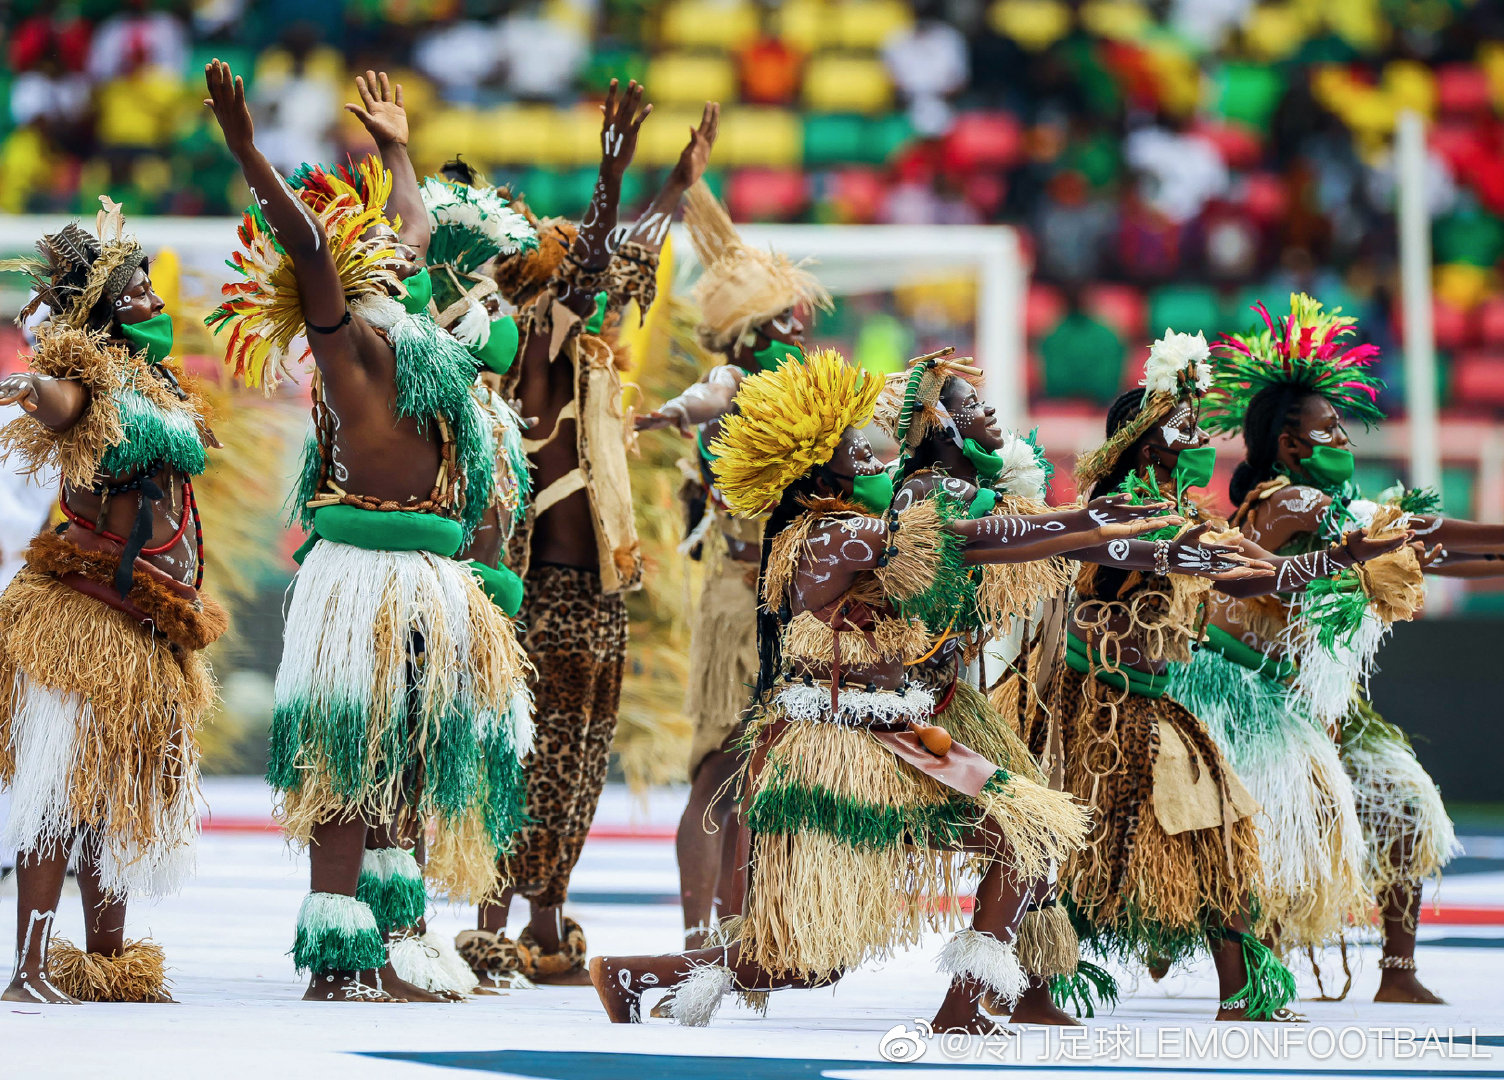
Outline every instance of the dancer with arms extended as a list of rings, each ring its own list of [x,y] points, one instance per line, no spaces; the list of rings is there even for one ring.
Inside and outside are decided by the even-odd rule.
[[[1011,997],[1023,984],[1012,943],[1034,879],[1078,844],[1086,823],[1072,799],[1005,771],[929,723],[936,701],[905,672],[930,646],[924,625],[899,613],[898,604],[939,589],[970,563],[1037,558],[1161,526],[1174,517],[1098,526],[1086,510],[976,522],[956,520],[931,501],[889,520],[892,482],[857,429],[868,420],[882,383],[828,351],[747,378],[712,450],[716,483],[734,513],[753,516],[771,511],[760,564],[759,704],[748,725],[742,802],[751,839],[749,900],[735,943],[678,955],[595,958],[591,978],[613,1022],[639,1021],[641,993],[648,987],[673,988],[672,1016],[686,1024],[707,1024],[724,993],[826,985],[863,962],[909,944],[954,913],[956,859],[972,860],[982,874],[973,928],[961,932],[942,954],[941,965],[954,979],[934,1024],[942,1030],[991,1031],[976,1003],[986,989]]]
[[[161,946],[124,936],[127,900],[176,891],[192,872],[197,831],[198,724],[214,698],[213,681],[200,652],[227,629],[225,612],[201,592],[203,546],[191,478],[203,471],[212,438],[201,399],[182,383],[172,352],[172,320],[152,286],[146,253],[124,230],[119,207],[103,197],[94,237],[74,223],[40,240],[39,257],[5,267],[29,271],[38,292],[22,318],[42,303],[49,308],[27,370],[0,381],[0,404],[19,404],[24,413],[0,431],[0,450],[62,477],[63,530],[38,535],[0,601],[0,779],[13,798],[2,846],[18,849],[17,964],[3,1000],[37,1003],[170,1000]],[[76,847],[85,917],[84,950],[50,937],[68,862]]]
[[[291,342],[306,332],[315,365],[313,429],[307,442],[293,513],[309,532],[291,602],[276,685],[268,777],[280,796],[279,816],[290,837],[311,847],[311,890],[299,914],[293,963],[311,974],[307,1000],[376,1001],[441,999],[396,977],[388,964],[387,939],[421,919],[425,896],[422,872],[401,837],[433,824],[426,874],[448,893],[478,901],[496,892],[495,862],[523,819],[521,759],[531,740],[526,663],[511,622],[491,603],[466,565],[454,560],[492,503],[495,457],[490,427],[470,391],[478,367],[472,355],[429,317],[431,280],[421,261],[428,237],[427,217],[405,149],[407,126],[400,90],[372,73],[358,81],[362,103],[353,107],[377,142],[382,158],[335,171],[307,165],[284,181],[256,147],[242,83],[217,60],[206,67],[210,107],[253,192],[235,264],[246,280],[229,284],[211,323],[231,331],[227,358],[250,385],[273,383],[288,366]]]

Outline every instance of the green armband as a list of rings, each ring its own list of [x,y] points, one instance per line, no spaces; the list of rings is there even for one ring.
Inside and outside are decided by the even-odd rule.
[[[996,492],[989,488],[979,488],[968,509],[967,518],[973,520],[986,516],[992,513],[995,508],[997,500]]]
[[[524,593],[524,584],[521,578],[507,567],[493,567],[476,560],[467,560],[467,566],[488,598],[510,618],[515,618],[519,613]]]

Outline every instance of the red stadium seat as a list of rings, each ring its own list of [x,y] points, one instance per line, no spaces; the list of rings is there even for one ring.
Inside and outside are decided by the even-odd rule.
[[[799,170],[785,169],[743,169],[731,175],[726,188],[726,201],[732,216],[739,221],[789,220],[798,216],[805,206],[808,196],[806,175]]]
[[[1092,315],[1107,323],[1127,342],[1140,342],[1146,333],[1147,304],[1142,292],[1130,286],[1111,284],[1099,284],[1089,289],[1084,299],[1085,306]]]
[[[1486,300],[1476,311],[1479,337],[1484,346],[1504,347],[1504,296],[1497,296]]]
[[[1245,169],[1257,165],[1262,155],[1262,144],[1256,132],[1238,123],[1203,120],[1194,124],[1193,131],[1214,146],[1223,160],[1230,168]]]
[[[1460,114],[1481,112],[1490,108],[1490,89],[1487,74],[1474,64],[1445,64],[1436,69],[1438,109],[1443,114]]]
[[[1479,407],[1504,408],[1504,351],[1470,352],[1459,356],[1452,363],[1450,403],[1460,407]]]
[[[1251,173],[1243,181],[1243,205],[1254,219],[1266,223],[1279,220],[1284,216],[1288,201],[1288,195],[1284,180],[1275,173]]]
[[[1433,322],[1436,346],[1440,349],[1448,352],[1465,348],[1473,343],[1475,336],[1475,328],[1468,312],[1436,299],[1433,303]]]
[[[829,198],[836,205],[839,220],[844,223],[871,223],[876,221],[887,193],[888,187],[883,174],[876,169],[855,167],[841,170],[830,176]]]
[[[1011,167],[1018,159],[1022,142],[1021,129],[1016,119],[1007,112],[968,112],[960,115],[945,140],[944,161],[949,170],[959,173],[988,168],[1000,169]]]
[[[1028,288],[1025,311],[1025,330],[1029,341],[1036,341],[1058,325],[1065,312],[1065,300],[1060,291],[1054,287],[1040,282],[1032,282]]]

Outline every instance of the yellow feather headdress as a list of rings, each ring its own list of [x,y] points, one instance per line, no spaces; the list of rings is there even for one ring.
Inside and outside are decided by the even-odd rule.
[[[293,367],[308,354],[290,355],[293,341],[304,334],[305,325],[296,275],[292,264],[255,205],[247,210],[237,233],[242,247],[232,255],[232,264],[244,278],[222,286],[223,303],[204,320],[216,333],[231,328],[225,360],[247,387],[264,387],[269,394],[283,374],[293,376]],[[396,254],[391,239],[363,239],[364,232],[383,221],[397,228],[401,221],[386,219],[384,208],[391,191],[391,176],[374,156],[369,156],[349,167],[303,166],[288,179],[289,186],[327,236],[348,304],[361,296],[396,291],[399,280],[393,271],[381,264]]]
[[[830,462],[846,428],[866,425],[883,387],[882,378],[848,364],[836,350],[827,349],[808,354],[802,363],[784,363],[776,370],[747,377],[736,394],[737,411],[722,420],[722,434],[711,444],[712,468],[718,489],[727,505],[739,516],[752,517],[766,512],[779,501],[786,489],[812,469]]]
[[[811,272],[780,254],[753,248],[743,243],[727,212],[702,180],[690,188],[686,197],[684,222],[703,271],[691,293],[701,312],[701,333],[706,347],[719,351],[735,344],[747,331],[796,306],[831,311],[830,294]]]

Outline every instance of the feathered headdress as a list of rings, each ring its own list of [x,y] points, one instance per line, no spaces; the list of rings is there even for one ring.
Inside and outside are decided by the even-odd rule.
[[[744,245],[726,210],[701,180],[687,192],[684,222],[703,270],[691,293],[701,312],[701,333],[706,346],[719,352],[735,344],[750,330],[793,307],[832,310],[830,294],[811,272],[780,254]]]
[[[296,276],[291,262],[271,232],[257,206],[247,209],[237,233],[242,249],[233,253],[231,265],[244,279],[222,285],[223,302],[204,321],[217,333],[229,326],[231,333],[226,352],[226,364],[233,363],[235,376],[249,386],[264,386],[268,393],[308,351],[291,358],[292,342],[304,333],[305,325]],[[391,177],[375,157],[368,157],[348,167],[301,166],[287,182],[327,237],[348,304],[367,295],[384,295],[400,286],[400,278],[382,263],[395,255],[391,240],[362,238],[373,225],[387,221],[395,229],[401,221],[386,219],[384,207],[391,190]]]
[[[838,351],[827,349],[807,355],[803,363],[785,363],[774,371],[753,374],[743,381],[737,394],[737,411],[722,420],[722,434],[711,444],[712,468],[719,493],[734,513],[750,518],[769,511],[791,484],[832,458],[846,428],[867,424],[884,383],[879,377],[847,364]]]
[[[947,348],[909,361],[906,370],[887,376],[874,412],[874,422],[899,444],[901,456],[906,459],[945,419],[939,400],[947,380],[954,375],[974,385],[980,385],[982,370],[968,364],[969,357],[950,359],[955,349]]]
[[[1077,488],[1084,493],[1111,474],[1123,454],[1157,423],[1172,413],[1181,402],[1198,399],[1212,383],[1210,352],[1204,335],[1175,332],[1167,328],[1165,335],[1151,346],[1141,385],[1145,392],[1139,411],[1095,450],[1083,456],[1078,462],[1075,472]]]
[[[435,272],[435,299],[441,312],[470,292],[472,282],[464,281],[490,259],[538,249],[538,233],[526,216],[509,206],[510,194],[488,186],[471,186],[431,176],[424,181],[421,192],[431,225],[431,238],[425,261]]]
[[[27,274],[35,294],[18,314],[17,323],[24,323],[43,303],[48,307],[52,324],[92,330],[104,330],[113,319],[114,303],[125,292],[136,270],[147,264],[147,256],[136,238],[123,236],[124,221],[120,205],[106,196],[99,196],[102,207],[96,216],[95,237],[74,222],[42,238],[36,245],[37,256],[0,261],[0,271],[19,271]]]
[[[1339,412],[1368,424],[1384,418],[1377,404],[1377,394],[1384,384],[1366,370],[1379,356],[1378,346],[1351,342],[1357,319],[1341,315],[1340,307],[1326,312],[1319,301],[1302,292],[1290,295],[1290,314],[1274,320],[1261,302],[1253,307],[1265,322],[1265,330],[1249,335],[1225,335],[1216,342],[1217,363],[1212,389],[1206,396],[1203,419],[1206,427],[1215,432],[1241,431],[1250,402],[1261,390],[1273,386],[1291,386],[1325,397]]]

